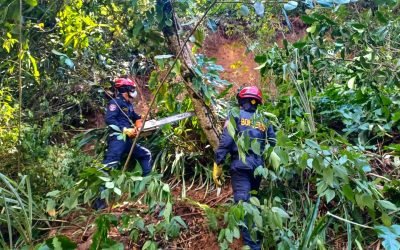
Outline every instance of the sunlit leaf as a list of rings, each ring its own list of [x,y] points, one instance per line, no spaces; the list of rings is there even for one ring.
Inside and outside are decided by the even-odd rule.
[[[378,203],[384,208],[389,210],[393,210],[393,211],[397,210],[397,209],[396,205],[389,201],[385,200],[378,200]]]
[[[346,4],[350,3],[350,0],[333,0],[334,2],[335,3],[340,5],[341,4]]]
[[[37,248],[39,250],[72,250],[77,248],[77,245],[67,237],[62,235],[58,235],[58,236],[48,239],[48,240]]]
[[[187,228],[187,225],[180,216],[174,216],[173,219],[179,223],[182,227]]]
[[[205,36],[205,34],[203,30],[201,29],[197,29],[194,34],[194,37],[196,41],[196,44],[202,46],[200,45],[204,42]]]
[[[32,66],[33,71],[33,75],[36,81],[40,81],[39,80],[40,73],[39,73],[36,61],[36,60],[29,52],[28,56],[29,54],[29,58]]]
[[[309,27],[306,29],[307,32],[313,34],[316,30],[316,25],[313,25]]]
[[[71,196],[68,197],[64,199],[64,203],[63,203],[68,209],[72,209],[76,207],[78,205],[78,201],[77,197]]]
[[[110,127],[114,130],[120,132],[122,132],[120,128],[117,126],[112,124],[108,126]]]
[[[111,178],[102,176],[99,176],[100,179],[106,182],[112,181],[111,180]]]
[[[310,9],[314,8],[314,2],[311,0],[305,0],[304,2],[307,7],[308,8],[312,8]]]
[[[211,29],[212,32],[216,32],[217,30],[217,25],[215,21],[216,20],[214,20],[210,18],[207,20],[207,26],[210,30]]]
[[[163,55],[157,55],[153,58],[158,59],[166,59],[174,57],[174,55],[170,54],[167,54]]]
[[[56,215],[56,208],[55,210],[56,205],[55,201],[53,199],[49,199],[47,202],[46,209],[46,211],[50,216],[55,217]]]
[[[171,214],[172,210],[172,204],[169,202],[168,202],[165,207],[163,214],[164,217],[166,221],[169,221],[170,219]]]
[[[236,123],[233,117],[234,116],[230,116],[229,122],[228,120],[227,123],[227,128],[229,135],[233,138],[235,137],[236,131]]]
[[[391,215],[390,217],[387,213],[383,212],[382,213],[381,220],[385,226],[391,226],[392,224],[392,220]]]
[[[67,55],[58,51],[54,49],[52,49],[51,52],[56,55],[61,56],[67,56]]]
[[[351,27],[357,31],[359,33],[363,33],[365,30],[366,26],[364,24],[358,23],[355,23],[351,24]]]
[[[49,192],[45,195],[48,197],[53,197],[57,196],[60,192],[59,190],[56,190]]]
[[[105,187],[109,189],[113,189],[115,185],[115,183],[111,181],[110,182],[106,182],[105,185]]]
[[[379,237],[383,239],[382,243],[383,247],[387,250],[396,250],[400,249],[400,242],[396,239],[400,236],[398,230],[395,228],[400,226],[398,225],[394,225],[389,227],[381,225],[380,226],[376,226],[374,227],[375,231],[377,231]]]
[[[280,161],[281,161],[279,157],[275,152],[276,151],[272,151],[270,155],[270,163],[273,167],[275,171],[276,170],[278,169],[280,165]]]
[[[144,245],[143,244],[142,250],[148,250],[146,249],[152,250],[156,250],[157,248],[157,243],[150,240],[147,240]]]
[[[113,190],[115,193],[121,196],[122,194],[122,193],[121,189],[120,189],[116,187],[114,187]]]
[[[262,206],[261,205],[259,200],[257,200],[259,199],[255,197],[251,197],[250,199],[250,203],[258,207]]]
[[[400,111],[398,111],[392,114],[392,121],[395,122],[399,121],[400,119]]]
[[[332,7],[333,5],[333,4],[332,0],[316,0],[317,3],[324,7]]]
[[[255,2],[253,6],[254,6],[255,12],[258,16],[264,16],[265,8],[264,9],[264,4],[261,2]]]
[[[306,139],[305,142],[309,147],[319,150],[321,149],[319,144],[316,142],[312,140],[308,139]]]
[[[335,196],[335,192],[333,190],[329,189],[328,188],[325,192],[326,202],[329,203]]]
[[[255,139],[251,141],[251,148],[254,153],[258,155],[261,155],[261,150],[260,152],[261,148],[260,150],[261,146],[259,142],[258,141],[258,140]]]
[[[26,3],[32,7],[38,6],[36,5],[38,4],[37,0],[24,0],[25,2]]]
[[[168,184],[164,184],[162,188],[164,190],[162,191],[169,192],[170,192],[170,188]]]
[[[279,214],[280,217],[285,218],[289,218],[291,217],[287,214],[288,213],[281,208],[277,207],[273,207],[271,208],[272,212]]]
[[[64,61],[64,62],[69,68],[73,69],[75,66],[74,62],[69,58],[66,58]]]
[[[286,11],[290,11],[296,9],[298,5],[298,2],[294,1],[288,1],[288,2],[284,4],[284,8]]]

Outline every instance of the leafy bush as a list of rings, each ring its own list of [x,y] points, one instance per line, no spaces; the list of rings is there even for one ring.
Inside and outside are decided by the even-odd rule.
[[[0,157],[4,160],[6,155],[10,155],[15,154],[18,137],[18,129],[16,119],[17,107],[12,100],[12,97],[9,92],[9,88],[2,88],[0,91],[0,107],[1,105],[0,112]]]
[[[309,27],[307,37],[293,44],[284,40],[284,47],[280,48],[276,46],[256,57],[262,75],[267,76],[272,72],[280,91],[280,97],[277,103],[267,103],[259,110],[274,113],[278,119],[277,146],[261,152],[268,163],[266,167],[260,166],[255,172],[266,180],[267,186],[262,187],[256,198],[251,201],[252,205],[238,206],[241,216],[235,218],[237,224],[247,220],[252,231],[263,236],[265,246],[285,249],[292,248],[322,248],[326,245],[331,234],[338,234],[345,229],[347,233],[347,247],[351,248],[353,244],[359,246],[369,246],[378,235],[372,225],[395,226],[389,230],[384,230],[388,236],[378,236],[386,239],[385,247],[389,246],[389,240],[395,239],[392,244],[396,245],[396,226],[397,220],[391,220],[388,215],[399,212],[395,202],[390,195],[385,196],[378,183],[390,180],[376,173],[371,159],[364,150],[382,150],[377,142],[389,144],[391,133],[398,130],[398,69],[391,66],[398,62],[393,60],[387,65],[387,60],[397,54],[396,49],[379,50],[399,37],[389,32],[397,32],[399,25],[398,18],[394,18],[393,29],[387,29],[388,24],[381,15],[390,13],[390,9],[382,8],[375,18],[367,10],[361,16],[368,19],[367,25],[348,19],[346,9],[342,7],[336,19],[330,18],[336,14],[315,12],[301,18]],[[225,220],[229,227],[221,230],[219,239],[223,247],[227,247],[234,235],[229,221]],[[243,153],[250,149],[256,152],[249,138],[235,137],[236,142]],[[229,211],[227,217],[233,216],[234,211]],[[392,37],[384,40],[382,36]],[[376,34],[385,31],[383,35]]]

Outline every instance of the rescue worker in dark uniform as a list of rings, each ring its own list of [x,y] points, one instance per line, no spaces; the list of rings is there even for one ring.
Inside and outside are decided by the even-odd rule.
[[[231,155],[231,163],[230,167],[231,181],[233,192],[235,202],[244,201],[249,201],[250,197],[250,191],[254,190],[258,191],[260,186],[261,176],[254,176],[254,170],[259,166],[264,166],[264,161],[262,155],[257,154],[250,149],[245,154],[245,159],[240,159],[238,152],[238,148],[234,140],[228,131],[227,126],[231,118],[228,116],[219,144],[215,157],[215,161],[213,169],[213,178],[215,183],[219,188],[222,184],[220,179],[222,172],[222,166],[228,153]],[[262,95],[260,90],[255,86],[242,88],[237,95],[237,99],[240,107],[239,117],[233,117],[235,121],[236,135],[240,135],[249,136],[250,140],[256,139],[260,146],[260,152],[263,152],[267,142],[274,147],[276,143],[276,138],[274,130],[272,126],[265,127],[268,121],[256,113],[257,108],[262,102]],[[260,240],[253,241],[247,228],[241,228],[242,236],[245,244],[254,250],[261,249],[261,244]]]
[[[134,107],[130,100],[136,97],[135,83],[131,80],[127,78],[119,78],[115,80],[115,87],[118,92],[117,96],[109,102],[106,113],[105,120],[107,125],[115,125],[129,137],[125,140],[119,140],[116,135],[113,135],[108,138],[108,147],[103,164],[108,168],[114,168],[118,166],[123,156],[129,153],[133,141],[142,125],[142,121],[141,116],[134,111]],[[136,143],[132,156],[140,163],[142,170],[142,175],[145,176],[151,172],[151,152],[145,148]]]
[[[131,103],[132,99],[136,97],[135,83],[131,79],[125,78],[119,78],[115,80],[115,87],[117,90],[117,96],[110,101],[108,105],[105,117],[105,121],[107,125],[115,125],[127,136],[126,140],[118,139],[116,135],[110,135],[108,139],[108,146],[103,163],[102,171],[107,172],[120,166],[122,158],[129,153],[133,143],[133,139],[137,136],[138,132],[142,125],[142,119],[140,115],[135,112],[133,104]],[[151,171],[151,152],[146,148],[136,143],[131,160],[137,160],[142,168],[142,176],[147,176]],[[104,199],[97,198],[93,206],[96,209],[102,209],[106,207],[106,203]]]

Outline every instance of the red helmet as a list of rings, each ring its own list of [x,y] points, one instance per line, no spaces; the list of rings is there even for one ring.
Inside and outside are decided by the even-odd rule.
[[[259,102],[261,105],[262,101],[262,95],[261,91],[258,87],[254,86],[249,86],[251,87],[245,87],[239,91],[239,92],[237,95],[237,99],[239,100],[245,98],[253,98]]]
[[[135,87],[136,85],[134,81],[130,79],[126,78],[118,78],[114,81],[115,83],[115,87],[118,88],[125,86],[130,86]]]

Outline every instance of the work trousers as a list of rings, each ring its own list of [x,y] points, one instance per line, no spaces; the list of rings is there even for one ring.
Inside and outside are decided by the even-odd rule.
[[[110,136],[108,140],[108,148],[104,159],[103,164],[108,165],[111,167],[116,166],[121,161],[123,156],[128,154],[131,148],[133,143],[132,139],[128,138],[124,141],[125,140],[118,140],[116,136]],[[136,160],[138,161],[142,169],[142,175],[147,176],[151,171],[151,152],[147,148],[143,147],[138,144],[136,144],[134,149],[132,155],[131,161]]]
[[[231,176],[231,181],[235,203],[242,201],[248,202],[251,196],[250,191],[254,190],[258,191],[260,186],[261,180],[261,176],[254,177],[254,171],[249,169],[236,169],[234,168],[230,170]],[[261,249],[261,242],[258,238],[255,242],[251,238],[249,230],[246,228],[242,227],[241,230],[242,237],[245,245],[249,246],[253,250],[257,250]]]
[[[116,136],[110,136],[108,140],[108,148],[103,162],[104,166],[103,171],[107,172],[107,170],[118,167],[124,155],[128,154],[132,146],[133,141],[129,137],[125,140],[118,140]],[[142,176],[147,176],[151,171],[151,152],[146,148],[136,144],[132,154],[132,159],[129,161],[133,162],[134,159],[138,161],[142,169]],[[107,207],[106,200],[99,198],[94,201],[93,208],[97,210],[103,209]],[[104,191],[105,187],[103,185],[100,189],[100,192]]]

